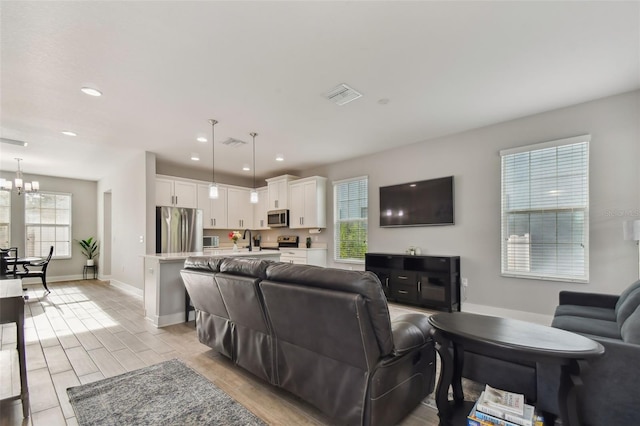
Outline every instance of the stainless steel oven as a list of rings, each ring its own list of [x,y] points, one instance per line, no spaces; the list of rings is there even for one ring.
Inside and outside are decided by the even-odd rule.
[[[289,227],[289,209],[283,209],[281,210],[274,210],[267,213],[268,222],[267,223],[270,228],[274,228]]]

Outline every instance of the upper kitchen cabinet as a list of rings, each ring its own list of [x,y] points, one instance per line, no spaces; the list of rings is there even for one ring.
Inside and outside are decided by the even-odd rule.
[[[297,180],[289,184],[290,194],[289,204],[290,214],[290,228],[326,228],[326,178],[317,176],[306,178]]]
[[[267,213],[269,205],[268,192],[268,187],[257,188],[258,196],[258,203],[253,205],[254,211],[254,224],[252,229],[257,230],[266,230],[270,229],[268,225],[267,217]]]
[[[268,203],[267,210],[273,210],[286,209],[290,208],[288,199],[289,189],[289,182],[299,179],[297,176],[289,175],[283,175],[277,177],[266,179],[268,186]]]
[[[196,183],[187,181],[176,180],[163,177],[156,177],[156,206],[170,206],[190,208],[197,208],[197,187]]]
[[[254,227],[253,226],[253,204],[250,203],[250,189],[237,187],[228,187],[227,197],[228,203],[227,212],[228,228],[236,230],[240,230]]]
[[[218,199],[209,199],[209,185],[198,184],[198,207],[196,208],[203,210],[203,229],[228,229],[227,222],[227,188],[218,184]]]

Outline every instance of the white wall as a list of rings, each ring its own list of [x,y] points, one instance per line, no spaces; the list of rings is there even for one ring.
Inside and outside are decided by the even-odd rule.
[[[154,155],[142,152],[124,161],[113,169],[112,173],[99,181],[97,190],[98,208],[98,231],[100,238],[104,238],[104,199],[103,194],[108,191],[111,195],[111,276],[100,276],[104,279],[110,279],[112,284],[132,291],[138,295],[142,295],[143,282],[143,256],[146,252],[146,244],[149,220],[148,199],[147,186],[149,182],[148,174],[155,176],[155,160],[149,162],[148,157]],[[155,189],[155,180],[151,180],[149,192],[154,193]]]
[[[81,278],[83,267],[87,258],[82,254],[79,246],[74,240],[97,236],[96,192],[97,182],[91,181],[30,174],[23,173],[25,181],[38,181],[40,185],[40,191],[49,192],[68,193],[72,194],[72,244],[71,251],[73,256],[69,259],[53,259],[47,269],[47,281],[54,281]],[[19,250],[19,256],[25,256],[24,194],[19,196],[14,192],[11,197],[11,239],[10,246],[16,246]],[[16,173],[2,171],[0,177],[13,180]],[[37,278],[34,282],[40,281]]]
[[[402,253],[411,245],[421,247],[424,255],[461,255],[462,276],[469,278],[466,304],[485,305],[547,315],[552,314],[557,303],[559,291],[564,289],[617,294],[637,278],[638,248],[622,238],[622,218],[614,212],[637,209],[640,204],[640,132],[638,124],[640,116],[640,90],[549,112],[539,114],[447,137],[439,138],[309,171],[306,175],[324,175],[331,181],[363,175],[369,175],[369,252]],[[500,276],[500,149],[591,133],[590,159],[590,282],[585,284],[506,278]],[[379,228],[379,187],[411,181],[448,176],[455,175],[456,226],[396,228]],[[322,232],[332,236],[333,200],[332,185],[328,184],[327,198],[328,210],[328,229]],[[333,249],[329,244],[329,260],[333,259]],[[330,266],[345,267],[350,265],[335,264]]]

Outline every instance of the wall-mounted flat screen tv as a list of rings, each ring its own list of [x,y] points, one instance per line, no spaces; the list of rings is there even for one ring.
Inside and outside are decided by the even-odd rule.
[[[386,227],[446,225],[454,225],[454,176],[440,178],[383,187],[379,187],[380,205],[380,227]]]

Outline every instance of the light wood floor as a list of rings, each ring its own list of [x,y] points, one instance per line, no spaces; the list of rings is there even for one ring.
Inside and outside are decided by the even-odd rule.
[[[25,328],[28,375],[31,404],[31,417],[23,420],[20,400],[5,402],[0,405],[0,425],[73,425],[77,423],[66,393],[66,388],[109,377],[174,358],[178,358],[207,378],[270,425],[319,425],[330,424],[329,420],[314,408],[297,398],[254,377],[198,341],[195,332],[193,322],[158,329],[144,319],[142,300],[98,280],[86,280],[48,284],[53,292],[44,297],[42,287],[35,285],[28,287],[29,299],[25,306]],[[19,394],[19,382],[15,324],[0,325],[0,399]],[[438,425],[438,420],[436,411],[422,404],[402,422],[402,426],[425,425]],[[412,309],[391,306],[392,316]]]

